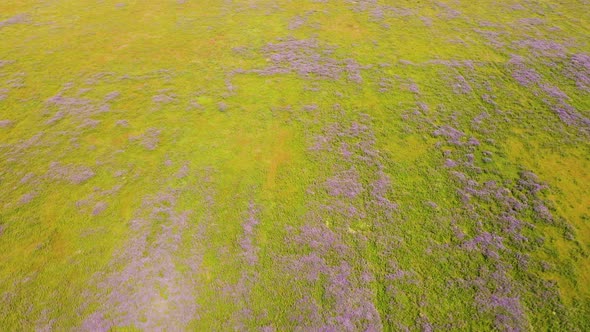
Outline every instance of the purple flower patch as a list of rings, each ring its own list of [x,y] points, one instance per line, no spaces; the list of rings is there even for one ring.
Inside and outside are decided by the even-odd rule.
[[[249,202],[248,215],[242,224],[243,231],[243,235],[240,241],[240,245],[243,251],[244,256],[246,261],[251,265],[255,265],[258,261],[257,253],[258,249],[254,244],[255,228],[260,222],[257,217],[258,211],[257,207],[255,206],[253,202]]]
[[[470,85],[467,81],[462,75],[459,75],[455,77],[455,81],[453,84],[453,90],[458,94],[468,94],[472,92],[472,89]]]
[[[45,175],[51,178],[57,180],[67,181],[73,184],[81,184],[85,182],[91,178],[95,175],[94,171],[89,167],[70,164],[65,165],[58,162],[52,162],[49,167],[49,169]]]
[[[590,55],[583,53],[578,53],[580,54],[575,54],[571,57],[570,62],[566,67],[565,70],[566,75],[572,78],[576,82],[576,86],[581,90],[586,92],[590,92]]]
[[[266,56],[270,64],[267,68],[244,71],[247,73],[255,73],[261,75],[273,75],[294,73],[307,78],[315,77],[325,79],[330,79],[335,80],[341,78],[342,74],[346,74],[349,80],[353,82],[359,83],[363,80],[360,71],[365,68],[352,59],[340,60],[332,57],[333,49],[326,47],[321,47],[317,40],[313,39],[308,39],[300,40],[291,38],[287,38],[275,43],[270,43],[263,47],[262,51]]]
[[[162,92],[157,95],[155,95],[152,99],[154,103],[159,104],[165,104],[172,103],[176,102],[177,98],[176,94],[172,94],[167,91],[160,91]]]
[[[527,67],[527,66],[523,57],[517,55],[513,55],[508,63],[513,67],[512,75],[517,82],[525,87],[529,87],[540,83],[541,77],[534,69]]]
[[[358,173],[355,168],[350,168],[350,169],[334,176],[328,179],[325,184],[326,189],[329,195],[334,196],[341,196],[349,198],[353,198],[360,194],[363,190],[363,186],[360,182],[360,177]]]
[[[531,50],[533,54],[541,56],[551,57],[565,58],[566,54],[566,50],[565,46],[557,42],[549,40],[537,39],[528,39],[519,42],[519,46],[520,45],[527,47]]]
[[[108,206],[107,203],[103,202],[100,202],[96,203],[92,211],[92,215],[95,216],[101,214],[107,207]]]
[[[157,147],[160,141],[160,136],[161,132],[159,129],[155,128],[149,128],[144,134],[139,137],[141,144],[148,150],[155,150]],[[134,138],[130,138],[130,140],[137,139],[139,139],[136,137]]]
[[[21,196],[19,200],[19,204],[26,204],[32,201],[37,195],[37,193],[33,192],[29,192],[31,193],[27,193]]]
[[[105,102],[110,102],[116,99],[120,96],[120,93],[118,91],[114,91],[112,92],[107,94],[104,99]]]
[[[450,126],[446,125],[436,129],[432,134],[436,137],[443,137],[449,140],[451,143],[456,144],[461,144],[461,140],[465,135],[464,133]]]
[[[7,26],[18,24],[24,24],[29,22],[31,17],[27,14],[18,14],[0,22],[0,29]]]
[[[123,251],[116,254],[108,273],[98,273],[94,280],[97,288],[101,290],[99,295],[94,299],[100,308],[84,320],[81,327],[101,330],[116,327],[133,327],[145,330],[153,330],[166,326],[175,330],[184,330],[192,319],[196,318],[197,305],[193,292],[194,287],[192,278],[177,269],[175,264],[183,232],[187,229],[190,212],[176,212],[179,191],[171,190],[158,193],[145,199],[136,219],[130,221],[131,236]],[[117,315],[104,315],[108,312],[113,312]],[[153,239],[149,239],[150,233],[154,235]]]

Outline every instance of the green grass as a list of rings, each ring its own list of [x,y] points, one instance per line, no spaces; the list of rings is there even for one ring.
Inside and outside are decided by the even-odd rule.
[[[577,85],[570,70],[572,55],[589,53],[590,18],[583,1],[399,1],[387,8],[388,1],[53,1],[11,0],[0,3],[0,121],[7,120],[0,128],[0,326],[1,330],[82,329],[91,314],[102,313],[107,329],[276,330],[313,330],[328,326],[340,330],[421,330],[505,330],[498,320],[504,308],[482,309],[476,298],[500,293],[495,270],[501,266],[512,296],[518,299],[523,316],[508,324],[523,330],[586,330],[590,329],[590,148],[587,124],[567,125],[556,114],[542,84],[557,86],[580,117],[590,118],[590,93]],[[182,291],[198,305],[187,322],[173,321],[178,281],[158,284],[156,274],[129,277],[139,290],[127,293],[122,285],[103,283],[143,258],[117,261],[142,234],[147,236],[144,258],[153,259],[156,252],[172,255],[174,267],[190,286]],[[317,41],[318,49],[306,50],[344,70],[335,80],[322,77],[317,68],[308,77],[294,72],[263,76],[253,71],[273,66],[273,55],[264,52],[265,45],[287,39]],[[457,192],[466,188],[452,173],[457,170],[476,182],[493,181],[531,206],[514,214],[534,227],[521,229],[530,242],[518,246],[504,231],[498,218],[510,212],[497,198],[474,198],[466,205]],[[329,195],[328,180],[352,168],[358,173],[361,192],[351,197]],[[486,231],[503,237],[505,247],[495,260],[482,249],[464,250],[468,240]],[[80,183],[51,175],[50,163],[90,168],[94,175]],[[526,66],[539,73],[540,81],[526,88],[513,77],[512,55],[523,55]],[[244,237],[249,204],[255,205],[257,222],[250,239],[259,261],[252,265],[245,260]],[[446,124],[480,141],[479,146],[459,145],[433,133]],[[534,173],[548,187],[536,194],[519,190],[519,173],[525,169]],[[306,277],[306,271],[293,269],[304,255],[317,255],[325,266],[316,279]],[[564,56],[553,56],[523,45],[530,40],[552,41],[563,46]],[[168,227],[180,227],[173,215],[187,210],[190,216],[179,237],[158,242]],[[299,236],[310,225],[336,238],[322,248],[309,236]],[[164,212],[145,200],[173,191],[176,201]],[[347,77],[345,61],[360,65],[360,84]],[[381,197],[371,189],[384,173],[391,180]],[[548,207],[554,221],[543,221],[532,206],[541,203]],[[377,316],[365,319],[350,313],[367,303]],[[338,274],[348,267],[342,297],[335,290]],[[108,295],[120,292],[134,307],[110,302]],[[449,168],[444,166],[446,158],[464,162],[470,153],[476,161]],[[470,84],[469,92],[455,93],[459,74]],[[132,228],[135,219],[147,220],[145,234]],[[384,198],[398,206],[390,214],[378,201]],[[60,94],[71,102],[61,106],[48,100]],[[323,149],[312,149],[322,136],[331,137]],[[519,254],[529,257],[527,268],[518,265]],[[143,290],[157,294],[144,301],[138,300]],[[367,127],[359,134],[349,134],[358,123]],[[97,203],[107,204],[105,210],[93,215]],[[352,314],[352,327],[338,319]],[[112,91],[120,94],[110,102],[103,99]],[[354,152],[351,160],[344,157],[344,146]],[[579,67],[574,70],[590,76],[590,69]],[[169,102],[158,101],[159,94],[172,97]],[[497,33],[495,41],[486,37],[485,31]],[[290,24],[297,17],[305,17],[299,26]],[[519,19],[542,19],[529,25]]]

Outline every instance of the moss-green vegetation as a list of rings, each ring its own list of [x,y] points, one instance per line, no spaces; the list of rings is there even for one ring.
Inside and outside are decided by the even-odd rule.
[[[333,0],[287,1],[131,1],[49,1],[11,0],[0,3],[0,330],[331,330],[342,331],[455,330],[590,331],[590,17],[587,2],[576,0],[429,1]]]

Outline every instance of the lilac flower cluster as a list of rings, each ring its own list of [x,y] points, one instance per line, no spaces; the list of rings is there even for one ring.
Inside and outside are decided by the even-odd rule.
[[[221,112],[225,112],[228,108],[229,106],[224,102],[219,102],[218,105],[218,110]]]
[[[590,133],[590,118],[585,117],[576,110],[573,106],[569,104],[569,97],[562,91],[558,87],[544,84],[540,87],[547,95],[551,97],[551,100],[544,100],[565,124],[578,128],[584,132]]]
[[[30,20],[30,16],[27,14],[18,14],[0,22],[0,29],[4,27],[16,24],[21,24],[28,23]]]
[[[133,137],[128,138],[132,141],[136,140],[140,140],[141,145],[148,150],[155,150],[157,147],[160,141],[161,130],[157,128],[148,128],[142,135]]]
[[[551,40],[533,39],[527,39],[518,42],[519,47],[520,46],[528,47],[532,53],[538,56],[550,57],[565,58],[567,53],[565,46],[557,42]]]
[[[0,68],[2,68],[7,65],[12,64],[16,61],[13,60],[0,60]]]
[[[0,128],[7,128],[13,126],[14,122],[11,120],[0,120]]]
[[[457,145],[461,145],[462,143],[462,139],[465,135],[466,134],[448,125],[446,125],[436,129],[433,133],[434,137],[442,137],[449,141],[451,143]]]
[[[470,85],[465,78],[461,75],[457,75],[455,78],[455,82],[453,84],[453,89],[455,93],[460,94],[468,94],[472,92],[472,89]]]
[[[578,128],[584,132],[590,132],[590,119],[585,117],[576,110],[569,102],[569,97],[559,87],[548,84],[543,84],[540,75],[533,69],[526,66],[522,57],[518,56],[513,56],[509,63],[513,66],[512,75],[520,84],[526,87],[538,86],[550,99],[542,99],[560,119],[566,124]],[[573,76],[581,79],[582,84],[578,86],[583,88],[585,76],[583,71],[579,71],[578,74],[573,74]],[[582,57],[578,57],[578,60],[584,61]],[[590,60],[587,65],[590,67]],[[579,67],[586,67],[585,65]],[[590,68],[588,72],[590,75]]]
[[[51,125],[58,122],[67,116],[71,116],[80,122],[80,127],[93,127],[99,124],[99,121],[91,118],[92,117],[110,111],[110,107],[109,103],[117,96],[113,94],[107,95],[104,101],[98,102],[85,98],[63,96],[64,91],[70,90],[72,86],[67,85],[64,89],[54,96],[47,99],[45,103],[48,111],[58,109],[51,118],[46,121],[46,124]]]
[[[240,245],[243,251],[244,256],[247,263],[251,265],[255,265],[258,261],[257,253],[258,249],[254,244],[254,234],[256,226],[261,222],[257,218],[258,213],[257,208],[253,202],[250,201],[248,209],[248,216],[242,224],[243,231],[244,233],[240,241]]]
[[[354,167],[342,172],[330,178],[326,182],[326,188],[328,192],[331,196],[339,196],[349,198],[353,198],[360,194],[363,190],[363,185],[359,182],[360,178],[358,173]]]
[[[168,90],[161,90],[159,94],[155,95],[152,99],[154,103],[159,104],[164,104],[173,103],[177,101],[177,97],[176,95],[171,93],[170,94]]]
[[[116,124],[116,126],[122,127],[126,128],[124,127],[129,127],[129,122],[127,120],[121,119],[122,120],[117,120],[115,124]]]
[[[538,84],[541,80],[541,76],[533,69],[526,66],[523,58],[519,56],[512,56],[511,61],[510,59],[509,64],[513,66],[512,75],[520,84],[526,87],[530,87],[530,86]]]
[[[568,65],[566,65],[565,70],[566,75],[574,79],[578,88],[579,89],[586,92],[590,92],[590,55],[585,53],[573,54]]]
[[[310,149],[332,172],[323,182],[320,188],[311,187],[308,191],[310,196],[307,220],[292,241],[297,248],[303,248],[305,254],[297,255],[290,260],[287,270],[310,283],[322,282],[328,301],[320,303],[309,297],[302,298],[292,318],[298,328],[316,330],[379,330],[383,328],[380,314],[375,307],[375,295],[366,284],[375,281],[375,276],[368,270],[364,261],[354,254],[354,250],[348,245],[348,241],[365,241],[364,235],[355,235],[353,220],[361,220],[375,224],[384,223],[391,220],[397,205],[390,200],[391,190],[391,178],[385,173],[381,157],[375,146],[375,137],[370,126],[371,120],[367,115],[361,114],[357,121],[332,123],[326,123],[321,133],[315,133],[314,142]],[[328,194],[319,201],[315,193],[324,188]],[[312,311],[321,306],[324,308],[324,316],[314,315]],[[343,108],[339,105],[334,107],[334,112],[343,112]],[[385,279],[386,283],[400,282],[399,280]],[[329,157],[330,162],[325,161]]]
[[[505,43],[501,38],[501,37],[504,33],[503,31],[499,31],[475,28],[474,31],[486,39],[489,44],[490,45],[496,49],[502,49],[505,47]]]
[[[482,268],[481,275],[490,277],[479,277],[474,280],[473,283],[477,290],[477,294],[475,300],[479,310],[483,312],[490,312],[494,313],[495,319],[495,328],[502,331],[514,331],[521,330],[528,324],[522,303],[519,296],[511,285],[511,281],[508,276],[509,272],[503,265],[496,267],[496,271],[490,271]]]
[[[96,175],[91,168],[84,166],[69,164],[62,164],[58,162],[52,162],[49,166],[46,176],[52,179],[70,182],[70,183],[75,184],[81,184],[85,182]]]
[[[30,203],[38,194],[35,192],[31,192],[24,194],[20,197],[19,202],[21,205]]]
[[[104,97],[104,101],[108,103],[120,97],[121,95],[118,91],[114,91],[109,93]]]
[[[0,88],[0,101],[2,101],[8,98],[8,94],[10,90],[7,88]],[[1,61],[0,63],[1,65]]]
[[[436,0],[435,4],[443,10],[443,13],[439,14],[439,16],[443,16],[448,19],[453,19],[459,17],[461,14],[461,12],[453,8],[447,4]]]
[[[377,177],[374,181],[370,183],[371,190],[371,194],[377,206],[381,207],[387,216],[390,217],[392,212],[397,209],[398,206],[387,197],[391,189],[391,180],[389,176],[381,170],[377,173]]]
[[[291,38],[287,38],[275,43],[271,43],[264,46],[262,50],[271,64],[267,68],[244,71],[244,73],[255,73],[261,75],[273,75],[295,73],[303,77],[316,77],[324,79],[331,79],[335,80],[340,78],[342,74],[346,74],[349,80],[359,83],[363,80],[360,71],[365,68],[352,59],[339,60],[332,57],[334,50],[330,48],[322,48],[317,40],[313,39],[308,39],[300,40]]]
[[[190,168],[189,168],[188,164],[184,164],[177,172],[175,175],[176,178],[181,179],[182,179],[188,176],[190,172]]]
[[[300,300],[298,308],[292,315],[292,319],[300,328],[307,329],[355,331],[360,328],[367,330],[377,330],[381,328],[379,315],[373,304],[370,292],[361,284],[353,278],[352,269],[347,260],[346,256],[350,254],[350,248],[342,242],[342,238],[333,231],[325,226],[319,225],[315,226],[307,225],[302,227],[300,235],[295,238],[296,243],[314,249],[311,253],[303,255],[294,260],[289,268],[296,276],[300,276],[311,282],[319,282],[321,275],[326,278],[325,290],[327,295],[333,303],[327,317],[313,314],[309,309],[321,306],[311,297],[305,297]]]
[[[298,15],[293,18],[288,24],[288,29],[291,30],[295,30],[300,28],[306,23],[308,18],[311,13],[312,12],[309,12],[303,15]]]
[[[405,17],[410,16],[416,14],[414,9],[410,8],[403,7],[399,7],[388,5],[382,4],[375,0],[363,0],[359,1],[347,0],[349,3],[353,4],[353,11],[358,12],[367,12],[370,16],[373,21],[379,22],[389,17]]]
[[[108,206],[106,202],[97,202],[93,208],[92,213],[93,216],[96,216],[100,214],[104,211],[105,211]]]
[[[148,330],[160,329],[166,327],[180,330],[186,328],[188,323],[195,317],[197,306],[192,290],[194,286],[192,278],[180,272],[175,265],[175,257],[178,250],[182,235],[188,224],[189,211],[177,212],[176,207],[179,194],[179,190],[169,190],[155,195],[146,199],[136,218],[130,222],[132,235],[123,252],[118,253],[111,266],[122,266],[122,270],[114,269],[110,274],[98,273],[95,279],[98,288],[102,290],[99,298],[90,298],[97,301],[99,309],[87,317],[82,324],[82,330],[105,331],[115,327],[132,327]],[[155,238],[150,241],[150,234],[155,234]]]
[[[124,185],[116,185],[109,189],[102,189],[98,187],[95,187],[93,192],[84,198],[77,201],[75,204],[81,213],[86,213],[90,212],[92,216],[97,216],[107,209],[108,205],[104,200],[105,198],[113,195],[119,192]]]
[[[474,165],[475,155],[479,146],[473,145],[462,145],[455,153],[460,151],[465,154],[466,162],[460,163],[445,161],[447,168],[450,164],[455,169],[462,167],[472,171],[467,174],[454,170],[450,172],[458,183],[457,194],[461,200],[470,222],[470,227],[474,227],[471,235],[465,233],[456,226],[454,231],[459,250],[465,250],[471,253],[479,253],[486,258],[487,264],[481,266],[477,274],[466,282],[468,286],[476,288],[475,303],[481,312],[491,313],[495,318],[495,327],[500,330],[517,330],[525,328],[529,324],[519,294],[529,293],[534,285],[514,283],[512,269],[516,268],[526,272],[530,261],[528,251],[535,248],[535,240],[526,231],[536,226],[522,220],[533,213],[535,222],[554,224],[556,220],[539,195],[547,186],[541,183],[536,175],[529,171],[522,171],[516,181],[500,183],[492,180],[481,182],[477,180],[477,173],[484,173]],[[453,145],[462,136],[449,128],[438,133]],[[555,289],[548,286],[542,290],[555,298]],[[484,151],[483,156],[490,156],[489,151]],[[537,305],[551,305],[549,302]],[[451,157],[450,151],[444,156]],[[490,211],[490,205],[494,210]]]
[[[520,26],[524,25],[535,26],[542,25],[546,24],[546,21],[543,19],[541,18],[531,17],[529,18],[522,18],[518,20],[517,21],[517,25]]]
[[[38,147],[46,144],[42,139],[44,136],[44,132],[38,132],[29,138],[20,140],[16,143],[2,146],[0,144],[0,147],[10,147],[11,149],[3,151],[5,160],[12,162],[20,160],[27,154],[28,150],[34,147]]]
[[[12,75],[12,78],[5,81],[6,85],[10,88],[17,89],[26,87],[25,78],[26,74],[23,72],[19,72]]]

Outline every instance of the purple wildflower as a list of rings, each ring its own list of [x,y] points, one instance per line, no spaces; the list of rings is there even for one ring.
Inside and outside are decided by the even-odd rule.
[[[334,176],[330,178],[326,181],[326,188],[328,192],[331,196],[343,196],[349,198],[354,198],[363,191],[363,187],[360,182],[360,177],[358,173],[355,168],[350,168],[350,169]]]
[[[579,89],[586,92],[590,92],[590,55],[583,53],[572,55],[569,65],[566,68],[566,74],[574,79],[578,88]]]
[[[49,167],[47,174],[47,176],[53,179],[67,181],[74,184],[80,184],[87,181],[95,175],[94,171],[88,167],[84,166],[79,166],[70,164],[64,165],[58,162],[52,162]]]
[[[34,192],[30,192],[21,196],[19,200],[19,204],[26,204],[32,201],[37,195],[38,194]]]
[[[519,45],[523,45],[529,48],[535,55],[539,55],[549,57],[555,57],[564,58],[566,54],[566,49],[563,45],[554,41],[549,40],[533,39],[519,41]]]
[[[465,135],[464,133],[450,126],[446,125],[435,130],[433,134],[436,138],[437,137],[441,136],[447,138],[451,142],[455,144],[460,144],[460,142],[461,138]]]
[[[120,93],[118,91],[114,91],[112,92],[107,94],[104,99],[105,102],[109,102],[112,101],[120,96]]]
[[[7,26],[17,24],[23,24],[29,22],[30,18],[31,17],[27,14],[20,14],[13,16],[3,21],[0,21],[0,29]]]
[[[103,202],[97,202],[94,207],[92,211],[92,215],[95,216],[101,214],[107,207],[107,203]]]
[[[328,48],[321,48],[318,42],[314,39],[297,40],[292,38],[283,40],[278,43],[267,44],[262,50],[266,55],[271,64],[267,68],[248,71],[262,75],[272,75],[294,73],[304,77],[309,77],[314,76],[326,79],[339,79],[342,73],[346,73],[351,81],[357,82],[361,81],[360,71],[362,68],[356,61],[349,59],[342,61],[335,59],[331,57],[332,50]]]
[[[125,128],[129,126],[129,122],[127,120],[123,120],[124,119],[120,120],[117,120],[116,122],[116,126],[125,127]]]
[[[0,120],[0,128],[6,128],[10,127],[15,123],[11,120]]]
[[[157,95],[155,95],[152,99],[154,103],[161,104],[173,103],[177,100],[177,96],[173,94],[170,94],[166,91],[161,91],[161,93]]]
[[[244,232],[241,240],[240,241],[240,245],[243,251],[244,256],[249,265],[254,265],[258,262],[258,258],[257,253],[258,250],[253,243],[254,241],[254,234],[255,228],[260,222],[257,217],[258,212],[256,207],[253,202],[249,202],[248,215],[246,219],[242,224],[243,232]]]
[[[457,77],[456,75],[455,81],[453,85],[453,88],[456,94],[467,94],[472,92],[472,89],[470,85],[467,81],[462,75],[458,75]]]

